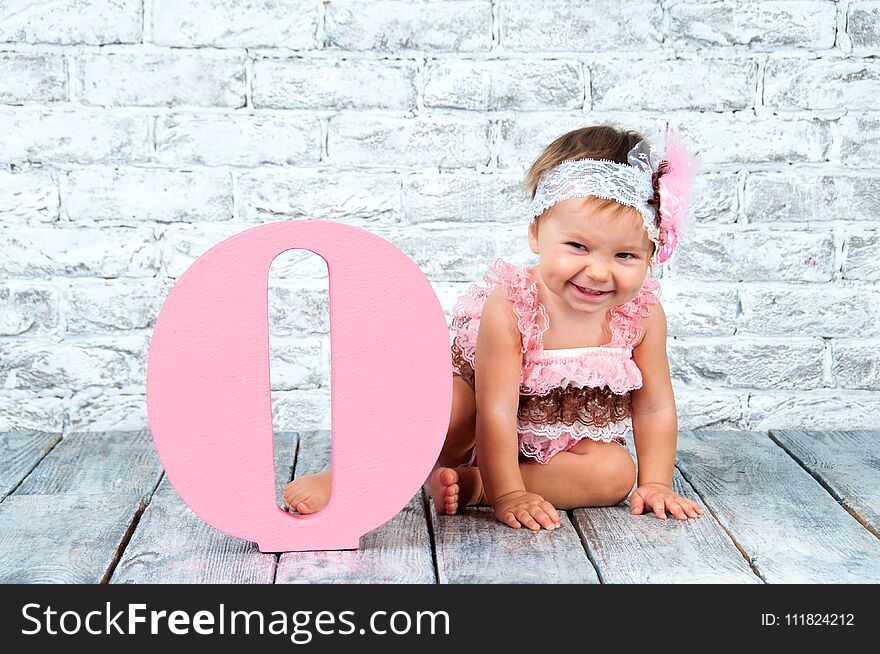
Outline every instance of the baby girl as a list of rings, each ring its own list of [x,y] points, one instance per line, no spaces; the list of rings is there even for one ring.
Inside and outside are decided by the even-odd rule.
[[[653,267],[667,260],[675,248],[688,207],[696,159],[669,134],[664,154],[655,153],[643,135],[602,125],[575,130],[555,139],[531,166],[524,183],[532,199],[527,242],[538,263],[524,268],[498,259],[487,269],[484,286],[474,284],[456,305],[453,315],[453,403],[447,436],[431,480],[432,495],[439,513],[454,514],[465,505],[489,505],[498,520],[515,528],[554,529],[560,525],[557,509],[614,505],[629,497],[634,516],[650,509],[657,517],[696,518],[703,509],[672,491],[677,431],[677,416],[666,351],[667,324]],[[303,514],[320,510],[329,500],[330,470],[293,481],[284,488],[285,504]],[[625,445],[628,433],[633,435],[639,466],[636,490],[636,466]]]

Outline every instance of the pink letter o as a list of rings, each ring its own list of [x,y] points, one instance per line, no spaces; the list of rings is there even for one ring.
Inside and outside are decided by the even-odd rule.
[[[420,488],[438,456],[448,426],[452,394],[451,359],[446,321],[435,293],[421,270],[398,248],[365,230],[325,220],[280,221],[248,229],[212,247],[187,270],[171,291],[157,319],[150,346],[146,386],[148,419],[159,455],[170,481],[182,498],[204,521],[225,532],[257,543],[261,551],[295,551],[358,548],[360,537],[395,516]],[[288,515],[275,502],[269,360],[268,271],[276,255],[293,248],[310,250],[324,259],[329,271],[331,366],[332,489],[329,505],[315,515]]]

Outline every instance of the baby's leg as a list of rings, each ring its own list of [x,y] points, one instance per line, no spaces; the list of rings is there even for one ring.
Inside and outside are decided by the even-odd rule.
[[[545,465],[532,460],[522,461],[519,467],[526,490],[539,495],[559,509],[568,509],[592,506],[610,506],[626,500],[636,480],[635,464],[625,448],[616,443],[606,443],[584,439],[570,450],[558,453]],[[460,506],[487,504],[478,467],[438,468],[432,475],[432,488],[438,512],[454,514]]]
[[[329,468],[319,473],[305,476],[293,480],[285,486],[283,494],[285,506],[301,514],[310,514],[321,510],[328,503],[330,495],[331,471]]]
[[[475,405],[474,390],[457,374],[453,379],[453,400],[450,421],[445,442],[438,461],[440,465],[459,465],[467,462],[475,441]],[[296,479],[286,485],[284,491],[285,505],[302,514],[314,513],[322,509],[329,502],[331,471],[328,469],[319,473]]]
[[[567,509],[596,506],[610,506],[625,500],[631,491],[636,479],[635,463],[625,447],[613,442],[608,443],[584,439],[567,451],[556,454],[548,463],[543,465],[531,460],[521,463],[520,470],[526,490],[541,495],[558,509]]]
[[[453,375],[453,394],[450,420],[445,441],[438,460],[439,465],[446,466],[456,466],[467,463],[475,443],[476,408],[474,391],[461,376]]]

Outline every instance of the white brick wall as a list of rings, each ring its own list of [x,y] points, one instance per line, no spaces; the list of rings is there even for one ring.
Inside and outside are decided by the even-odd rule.
[[[706,161],[695,236],[662,271],[671,364],[683,428],[874,428],[880,398],[880,1],[784,0],[747,1],[487,0],[64,0],[53,4],[17,0],[0,3],[0,428],[95,429],[145,427],[144,382],[148,340],[158,312],[174,281],[210,246],[255,224],[285,219],[326,218],[364,227],[402,247],[430,277],[446,311],[492,259],[523,247],[525,201],[518,188],[526,167],[548,142],[568,129],[606,121],[652,133],[668,122],[683,132]],[[326,269],[318,257],[295,250],[279,257],[271,270],[270,313],[275,424],[278,429],[329,427],[329,358]]]

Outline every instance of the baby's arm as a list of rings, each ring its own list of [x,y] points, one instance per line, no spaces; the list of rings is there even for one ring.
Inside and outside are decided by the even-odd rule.
[[[630,500],[633,514],[640,514],[646,505],[660,518],[665,519],[667,510],[678,518],[696,517],[703,512],[695,503],[674,493],[672,487],[678,426],[676,407],[666,349],[667,327],[666,317],[662,305],[658,302],[647,319],[643,320],[643,338],[633,351],[633,358],[642,373],[643,385],[632,392],[632,418],[638,464],[638,486]]]
[[[516,425],[519,402],[519,389],[522,366],[521,337],[511,303],[506,297],[503,286],[498,286],[487,298],[483,308],[477,340],[475,362],[476,439],[480,473],[486,497],[493,508],[497,519],[515,528],[522,526],[539,530],[541,525],[549,528],[557,522],[555,509],[542,497],[526,491],[519,468],[519,452]]]

